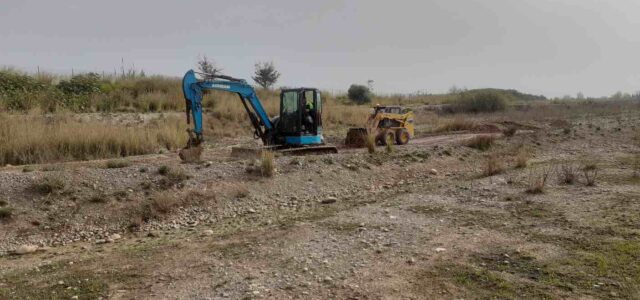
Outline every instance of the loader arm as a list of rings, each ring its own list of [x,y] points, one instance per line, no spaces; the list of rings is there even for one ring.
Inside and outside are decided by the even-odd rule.
[[[274,127],[266,112],[253,87],[244,80],[222,75],[208,75],[207,79],[201,80],[196,77],[196,72],[190,70],[183,76],[183,91],[186,103],[187,124],[190,124],[190,119],[193,118],[193,129],[188,129],[190,137],[187,148],[197,146],[201,144],[203,140],[202,99],[204,90],[217,90],[230,92],[238,94],[254,128],[254,135],[262,140],[264,144],[269,144]]]

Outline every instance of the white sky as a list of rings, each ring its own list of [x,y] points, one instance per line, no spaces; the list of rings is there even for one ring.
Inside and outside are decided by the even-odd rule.
[[[363,83],[372,78],[376,91],[385,93],[425,91],[444,92],[451,86],[513,88],[526,92],[550,96],[575,95],[579,90],[590,96],[610,95],[617,91],[632,92],[640,90],[640,0],[454,0],[394,1],[338,0],[316,1],[139,1],[110,0],[54,1],[2,0],[0,4],[0,64],[34,72],[38,65],[43,70],[69,74],[72,68],[78,71],[114,72],[123,57],[128,68],[132,64],[148,73],[181,76],[187,69],[194,68],[198,55],[206,54],[224,68],[225,74],[250,79],[256,61],[273,61],[282,74],[279,86],[311,86],[335,91],[346,90],[351,83]]]

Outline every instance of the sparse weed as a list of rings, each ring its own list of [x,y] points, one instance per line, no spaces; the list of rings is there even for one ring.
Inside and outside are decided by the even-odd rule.
[[[155,193],[151,198],[147,199],[145,203],[141,206],[139,212],[133,215],[130,227],[139,227],[141,222],[146,222],[153,219],[157,219],[171,212],[178,206],[182,204],[179,200],[172,195],[168,193]]]
[[[582,168],[583,175],[585,178],[585,184],[588,186],[595,186],[596,181],[598,173],[598,168],[596,164],[594,163],[586,163]]]
[[[551,168],[541,168],[539,171],[533,170],[530,171],[528,187],[526,190],[527,193],[532,194],[539,194],[544,193],[548,177],[551,173]]]
[[[272,177],[275,173],[275,160],[274,153],[270,151],[263,151],[261,155],[260,166],[260,168],[262,176],[267,177]]]
[[[4,206],[8,205],[8,202],[4,199],[0,199],[0,207],[4,207]]]
[[[158,171],[158,173],[164,176],[159,183],[161,188],[167,189],[184,181],[190,178],[190,175],[183,170],[178,168],[179,169],[173,169],[166,166],[161,166]]]
[[[33,170],[35,169],[31,166],[24,166],[22,170],[22,172],[26,173],[31,172],[35,171]]]
[[[560,169],[558,173],[558,179],[560,184],[569,184],[569,185],[574,183],[576,178],[576,168],[573,164],[569,163],[565,163],[560,166]]]
[[[166,193],[159,193],[154,196],[151,201],[151,205],[154,210],[161,214],[166,214],[170,212],[178,205],[179,205],[179,201],[174,197]]]

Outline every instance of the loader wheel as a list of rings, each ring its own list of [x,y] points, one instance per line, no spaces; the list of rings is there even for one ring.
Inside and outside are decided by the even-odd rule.
[[[380,137],[379,140],[380,144],[384,146],[388,144],[389,143],[393,144],[395,140],[395,136],[394,132],[390,130],[386,130],[378,137]]]
[[[410,139],[410,136],[407,130],[406,129],[402,129],[398,131],[396,137],[396,143],[399,145],[404,145],[408,143]]]

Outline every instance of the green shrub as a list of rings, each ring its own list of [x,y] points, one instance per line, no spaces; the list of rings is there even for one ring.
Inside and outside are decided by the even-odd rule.
[[[478,92],[466,92],[459,95],[457,99],[453,101],[451,108],[452,112],[480,113],[481,112],[493,112],[505,110],[507,105],[507,101],[504,95],[494,91],[480,91]]]
[[[348,98],[353,102],[359,104],[363,104],[370,103],[372,98],[372,94],[368,87],[361,85],[352,84],[349,88],[348,91]]]
[[[29,92],[45,90],[47,87],[47,85],[41,82],[30,76],[26,75],[10,70],[2,70],[0,73],[0,94],[9,94],[17,92]]]
[[[75,95],[87,95],[101,92],[100,76],[95,73],[88,73],[86,74],[81,74],[73,76],[70,80],[63,80],[58,84],[58,88],[66,94]]]

